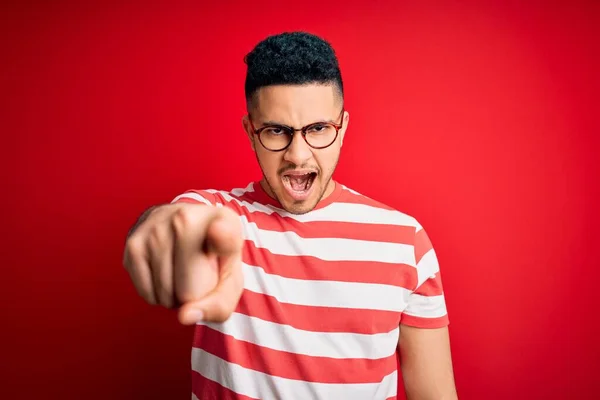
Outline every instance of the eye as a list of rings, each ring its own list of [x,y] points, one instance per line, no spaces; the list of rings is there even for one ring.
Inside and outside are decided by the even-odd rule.
[[[264,134],[276,136],[285,134],[286,132],[282,127],[276,126],[269,126],[271,127],[266,127],[263,131]]]
[[[311,126],[307,129],[307,133],[317,134],[326,132],[329,130],[330,126],[326,124],[316,124]]]

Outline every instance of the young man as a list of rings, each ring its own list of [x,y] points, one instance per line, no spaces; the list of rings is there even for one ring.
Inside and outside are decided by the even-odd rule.
[[[349,123],[349,114],[344,108],[342,79],[334,51],[327,42],[311,34],[296,32],[271,36],[257,45],[245,58],[248,67],[245,87],[248,112],[242,123],[263,174],[262,180],[232,191],[190,190],[176,197],[171,204],[153,207],[144,214],[129,234],[123,260],[137,291],[148,303],[178,308],[181,323],[196,325],[192,353],[192,399],[396,399],[398,376],[395,351],[400,351],[404,385],[409,399],[456,399],[447,325],[448,321],[437,259],[426,233],[415,219],[358,193],[332,179]]]

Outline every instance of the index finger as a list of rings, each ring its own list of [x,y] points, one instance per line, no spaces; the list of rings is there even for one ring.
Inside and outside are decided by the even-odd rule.
[[[180,322],[184,324],[193,324],[200,320],[222,322],[226,320],[236,308],[243,290],[243,275],[241,265],[241,252],[243,240],[238,226],[223,218],[214,222],[209,229],[208,235],[212,240],[212,246],[216,252],[219,269],[219,279],[215,288],[200,300],[186,303],[181,307],[179,315]]]
[[[179,319],[182,324],[189,325],[202,321],[225,322],[235,310],[243,291],[243,276],[240,262],[233,259],[228,262],[228,264],[239,264],[232,268],[228,268],[226,272],[222,275],[216,288],[199,301],[185,303],[180,309],[179,314]]]
[[[217,285],[217,273],[216,263],[211,260],[203,250],[203,246],[207,233],[207,226],[214,217],[216,210],[207,206],[196,206],[201,208],[186,208],[177,211],[172,220],[172,226],[174,234],[173,261],[173,287],[178,304],[200,299]]]

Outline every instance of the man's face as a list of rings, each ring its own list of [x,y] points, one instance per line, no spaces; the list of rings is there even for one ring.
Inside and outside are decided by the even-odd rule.
[[[334,184],[331,179],[339,158],[344,135],[348,124],[348,113],[341,114],[343,104],[340,96],[333,85],[280,85],[264,87],[257,92],[250,117],[255,128],[259,129],[268,123],[284,125],[298,129],[316,122],[326,122],[343,123],[335,142],[325,149],[316,149],[309,146],[299,131],[294,133],[292,143],[284,151],[271,151],[265,148],[254,133],[247,117],[244,118],[244,127],[248,135],[264,176],[262,184],[267,193],[276,198],[287,211],[296,214],[301,214],[311,211],[323,197],[327,196],[334,190]]]

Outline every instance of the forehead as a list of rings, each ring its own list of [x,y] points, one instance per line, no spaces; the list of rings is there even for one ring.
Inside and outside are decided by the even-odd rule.
[[[256,93],[253,110],[253,118],[259,121],[268,121],[285,123],[291,125],[302,125],[316,121],[333,119],[339,114],[341,105],[337,89],[333,84],[306,84],[304,85],[274,85],[260,88]]]

